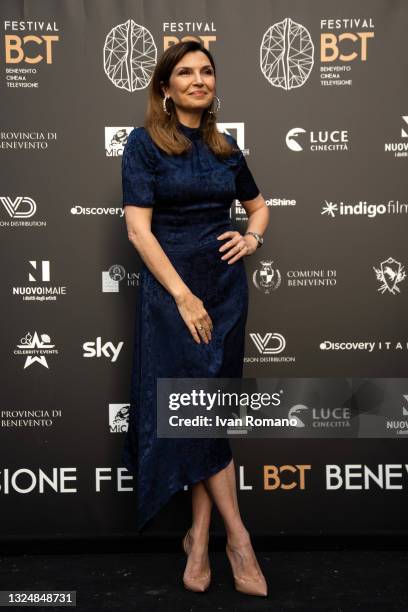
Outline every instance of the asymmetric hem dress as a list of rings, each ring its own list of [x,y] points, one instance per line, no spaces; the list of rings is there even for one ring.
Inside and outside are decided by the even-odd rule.
[[[201,298],[213,324],[212,338],[209,343],[196,343],[180,314],[173,297],[142,262],[136,305],[128,429],[125,435],[121,461],[133,475],[136,498],[136,527],[139,532],[175,492],[214,474],[228,465],[233,457],[228,438],[158,438],[156,428],[156,381],[158,377],[177,378],[242,377],[246,323],[248,308],[248,286],[243,258],[230,265],[218,248],[229,239],[217,240],[217,236],[233,228],[229,212],[235,198],[241,201],[254,199],[260,192],[235,139],[229,134],[224,135],[238,150],[223,160],[216,156],[202,139],[201,127],[193,128],[178,122],[177,127],[191,140],[191,149],[180,155],[169,155],[156,145],[144,127],[134,128],[129,134],[122,158],[123,206],[128,205],[153,208],[151,230],[180,276],[195,295]]]

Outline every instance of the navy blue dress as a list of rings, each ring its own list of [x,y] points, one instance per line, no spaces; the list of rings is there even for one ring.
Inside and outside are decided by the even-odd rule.
[[[212,377],[242,377],[246,321],[248,308],[248,286],[243,258],[231,264],[220,258],[224,254],[217,249],[229,239],[217,240],[218,235],[231,229],[230,210],[234,198],[244,201],[254,199],[260,192],[240,150],[227,158],[218,159],[202,139],[200,127],[192,128],[178,122],[178,127],[192,142],[191,150],[181,155],[168,155],[155,144],[144,127],[134,128],[129,135],[123,154],[122,167],[123,204],[153,208],[151,229],[176,270],[193,293],[201,299],[213,323],[212,337],[209,343],[196,343],[178,310],[175,300],[142,262],[137,300],[128,430],[125,437],[121,461],[133,475],[137,502],[136,524],[139,531],[178,490],[211,476],[228,465],[232,458],[229,440],[221,438],[174,439],[158,438],[156,431],[156,378],[161,377],[175,378]],[[237,147],[235,139],[226,133],[225,137]]]

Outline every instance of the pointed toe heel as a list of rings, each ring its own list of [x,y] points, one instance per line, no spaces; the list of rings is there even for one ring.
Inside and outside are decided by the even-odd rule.
[[[265,582],[261,580],[258,581],[241,578],[234,575],[234,582],[235,590],[245,594],[266,597],[268,596],[268,590]]]
[[[191,591],[198,592],[205,592],[209,588],[211,581],[211,570],[202,576],[198,577],[189,577],[184,574],[183,577],[183,584],[186,589]],[[190,528],[185,535],[182,540],[182,546],[185,553],[188,558],[189,552],[187,545],[187,540],[190,533]]]
[[[207,591],[210,585],[211,579],[211,574],[209,573],[203,577],[197,578],[189,578],[183,577],[183,584],[186,589],[195,592],[203,592]]]
[[[239,576],[235,574],[233,569],[233,577],[235,590],[241,593],[258,596],[267,597],[268,595],[268,587],[265,579],[262,573],[257,579],[256,579],[243,576]],[[232,568],[233,568],[233,564],[231,560],[231,552],[227,543],[226,548],[226,552]]]

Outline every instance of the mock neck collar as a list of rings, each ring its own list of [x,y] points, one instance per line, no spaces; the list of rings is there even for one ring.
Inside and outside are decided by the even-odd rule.
[[[190,127],[186,125],[185,125],[178,120],[177,121],[178,130],[179,128],[188,138],[193,139],[195,139],[200,138],[201,134],[201,125],[197,127]]]

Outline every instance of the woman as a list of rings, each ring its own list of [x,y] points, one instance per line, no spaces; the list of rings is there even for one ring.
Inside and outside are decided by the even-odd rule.
[[[145,124],[130,133],[122,156],[123,203],[128,236],[142,258],[141,279],[136,313],[135,342],[128,430],[121,460],[135,476],[138,501],[138,526],[139,530],[175,493],[189,483],[192,490],[192,525],[183,539],[183,547],[188,557],[183,579],[186,589],[205,591],[210,583],[208,544],[212,503],[216,504],[225,524],[227,536],[226,550],[233,572],[236,589],[246,593],[267,596],[267,586],[252,547],[249,534],[242,522],[238,508],[234,465],[228,439],[158,439],[156,428],[156,378],[242,377],[245,331],[248,303],[248,288],[243,258],[256,251],[269,220],[269,212],[234,138],[218,132],[213,105],[215,94],[215,66],[211,54],[197,40],[174,44],[163,53],[153,73]],[[231,229],[230,208],[235,197],[239,198],[249,215],[248,232],[243,235]]]

